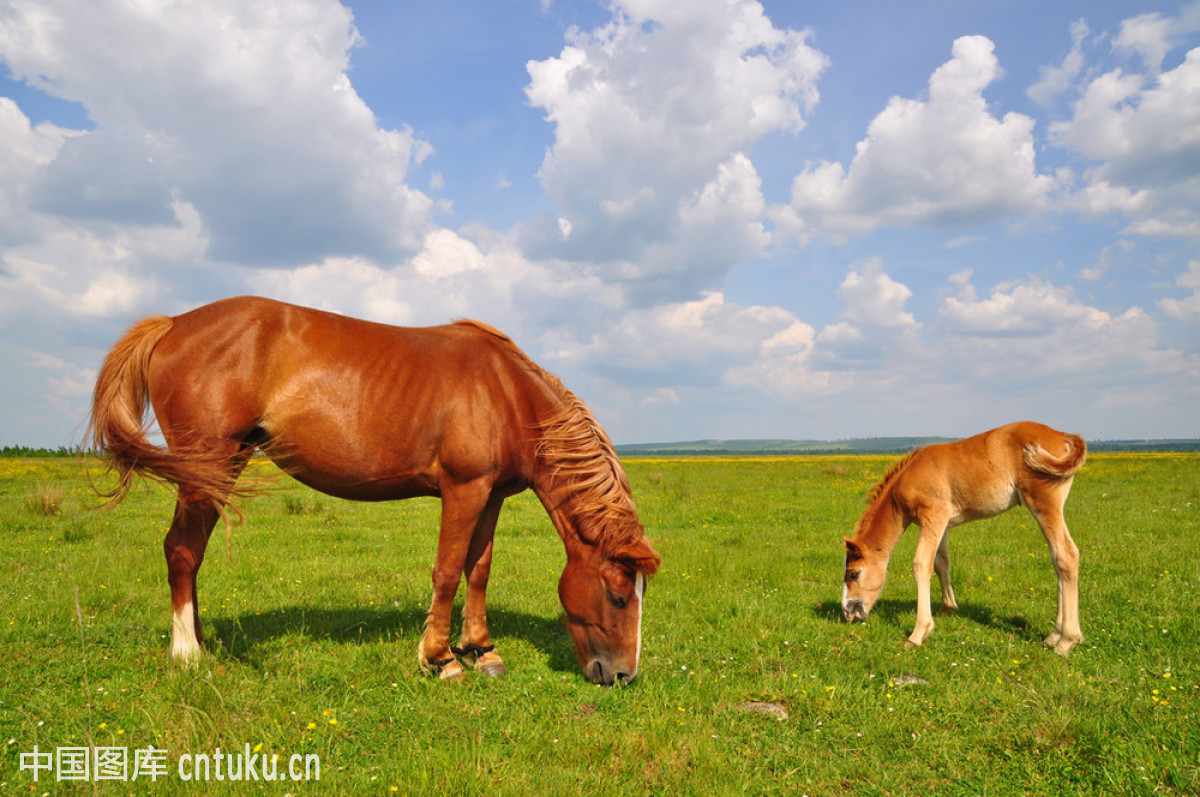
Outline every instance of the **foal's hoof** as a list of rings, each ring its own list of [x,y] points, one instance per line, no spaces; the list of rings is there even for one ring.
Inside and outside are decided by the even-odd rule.
[[[500,678],[507,675],[507,670],[503,663],[498,662],[477,666],[476,670],[492,678]]]
[[[1078,639],[1069,639],[1065,636],[1061,636],[1053,634],[1042,643],[1047,647],[1053,649],[1056,654],[1067,658],[1075,645],[1082,641],[1082,636]]]

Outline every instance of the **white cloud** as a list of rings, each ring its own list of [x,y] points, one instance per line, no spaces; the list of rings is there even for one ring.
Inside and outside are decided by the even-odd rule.
[[[720,384],[727,369],[753,358],[765,342],[795,324],[794,316],[779,307],[730,305],[721,292],[706,292],[701,299],[631,310],[616,318],[585,343],[560,351],[558,361],[576,368],[584,364],[602,374],[620,374],[624,383],[669,387]]]
[[[482,252],[471,242],[446,229],[438,229],[427,236],[424,249],[413,258],[413,266],[420,275],[431,278],[442,277],[470,271],[478,271],[486,268],[486,261]]]
[[[528,99],[554,126],[554,140],[539,171],[543,185],[570,224],[570,236],[563,238],[556,223],[528,229],[531,247],[543,246],[555,256],[612,263],[613,278],[640,280],[661,271],[693,267],[662,255],[675,252],[702,226],[709,242],[734,241],[716,252],[692,251],[701,261],[694,270],[715,275],[767,242],[758,225],[763,205],[757,175],[747,154],[756,141],[774,131],[799,131],[805,124],[803,113],[817,102],[816,79],[829,62],[808,43],[809,32],[776,29],[756,1],[736,0],[726,3],[675,3],[645,0],[614,3],[612,21],[589,33],[574,31],[559,56],[529,63]],[[695,295],[695,285],[686,285],[674,295]]]
[[[1166,17],[1157,12],[1144,14],[1122,21],[1121,29],[1114,42],[1116,49],[1138,53],[1151,70],[1157,72],[1168,52],[1180,44],[1185,35],[1200,30],[1200,1],[1182,7],[1180,17]]]
[[[328,258],[322,262],[288,270],[262,270],[251,276],[249,282],[253,289],[263,294],[294,303],[386,323],[399,324],[412,323],[414,315],[411,305],[399,298],[406,294],[404,282],[397,273],[362,258]]]
[[[1156,407],[1176,414],[1177,408],[1163,391],[1175,391],[1176,396],[1197,394],[1200,358],[1162,345],[1155,320],[1137,306],[1113,315],[1080,301],[1071,289],[1032,278],[995,285],[981,298],[967,269],[950,277],[951,290],[942,299],[936,323],[925,328],[903,309],[910,289],[887,276],[876,260],[852,269],[839,294],[846,303],[837,320],[817,331],[799,321],[762,345],[758,357],[728,371],[727,384],[789,401],[803,401],[806,410],[835,407],[842,418],[864,412],[863,428],[871,428],[883,400],[894,416],[921,420],[926,427],[967,432],[1027,417],[1076,427],[1085,412],[1120,406]],[[1181,288],[1200,289],[1200,266],[1195,265],[1178,280]],[[1186,315],[1200,309],[1189,296],[1178,309]]]
[[[921,346],[919,335],[922,326],[905,307],[913,291],[885,274],[879,258],[872,258],[849,269],[838,291],[843,307],[836,320],[818,330],[798,320],[763,342],[756,360],[731,371],[731,383],[755,387],[767,394],[794,399],[842,394],[849,391],[874,389],[896,379],[890,363],[903,362],[908,365],[920,358]]]
[[[68,139],[81,134],[49,123],[34,126],[13,100],[0,96],[0,243],[11,243],[27,240],[37,232],[30,227],[36,223],[28,209],[29,192],[40,171],[55,159]]]
[[[47,379],[52,395],[65,399],[76,399],[90,396],[94,387],[97,371],[89,368],[81,368],[52,355],[42,352],[28,351],[26,354],[32,366],[36,368],[49,371],[56,375]]]
[[[1051,335],[1064,324],[1072,324],[1087,318],[1092,319],[1094,326],[1101,326],[1105,314],[1075,302],[1072,289],[1035,281],[1026,283],[1005,284],[996,287],[987,299],[979,299],[972,284],[960,285],[959,294],[945,297],[939,315],[940,323],[953,334],[990,337],[1041,337]]]
[[[1193,102],[1196,92],[1200,90],[1200,48],[1192,50],[1178,67],[1162,74],[1148,87],[1144,76],[1115,70],[1100,76],[1089,83],[1075,107],[1073,120],[1052,124],[1051,133],[1055,142],[1093,160],[1103,162],[1094,175],[1099,180],[1108,180],[1136,188],[1196,174],[1194,163],[1200,151],[1200,103]]]
[[[591,330],[621,311],[625,304],[622,291],[586,271],[552,262],[529,261],[509,237],[480,227],[454,232],[443,228],[427,235],[423,249],[407,261],[387,266],[366,258],[332,258],[290,270],[259,269],[247,277],[251,290],[287,301],[392,324],[413,325],[442,324],[458,318],[474,318],[491,323],[528,346],[537,341],[543,350],[554,352],[574,346],[562,341],[573,337],[566,329]]]
[[[676,405],[680,403],[680,399],[676,391],[670,388],[659,388],[648,395],[639,402],[639,406],[668,405]]]
[[[1056,393],[1056,382],[1064,398],[1073,393],[1081,406],[1094,406],[1097,395],[1140,390],[1148,406],[1161,402],[1164,384],[1183,392],[1195,391],[1195,380],[1200,371],[1200,358],[1161,345],[1156,321],[1136,305],[1116,315],[1082,303],[1070,288],[1035,280],[996,285],[986,298],[979,298],[970,283],[960,283],[957,295],[945,296],[934,333],[945,373],[954,373],[957,380],[976,383],[986,390],[1001,385],[1018,395],[1024,390],[1047,401]]]
[[[928,100],[894,97],[870,125],[849,167],[829,160],[808,168],[794,179],[790,207],[774,209],[773,217],[783,233],[805,240],[819,231],[837,236],[863,233],[886,226],[907,227],[930,225],[954,230],[1008,216],[1035,213],[1045,209],[1056,180],[1036,171],[1032,118],[1011,112],[998,119],[989,110],[982,91],[1001,74],[992,42],[983,36],[965,36],[954,41],[951,58],[930,76]]]
[[[882,269],[882,262],[877,258],[873,257],[848,273],[837,293],[846,305],[841,318],[857,324],[881,327],[892,330],[915,329],[920,327],[912,314],[904,309],[907,302],[913,295],[908,287],[890,278]]]
[[[384,130],[347,80],[350,50],[360,42],[347,8],[329,0],[249,4],[234,0],[186,0],[163,6],[100,0],[83,4],[60,0],[0,6],[0,55],[15,77],[60,98],[83,103],[97,128],[69,139],[38,176],[31,200],[42,213],[91,225],[108,222],[152,226],[171,222],[173,192],[196,208],[210,234],[213,256],[246,264],[305,262],[327,255],[395,255],[418,250],[427,231],[431,200],[405,184],[408,167],[431,151],[407,129]]]
[[[1174,319],[1190,323],[1200,323],[1200,260],[1194,260],[1189,263],[1187,270],[1180,274],[1176,281],[1176,285],[1183,289],[1191,291],[1191,295],[1181,299],[1169,298],[1160,299],[1157,306]]]
[[[1039,81],[1030,87],[1026,93],[1037,104],[1045,108],[1051,107],[1057,98],[1070,89],[1083,68],[1084,63],[1083,44],[1090,32],[1085,19],[1079,19],[1071,25],[1072,48],[1057,67],[1041,67]]]
[[[1146,75],[1117,68],[1096,76],[1083,84],[1071,118],[1050,125],[1050,141],[1086,161],[1083,186],[1068,200],[1068,206],[1091,217],[1117,212],[1128,219],[1127,233],[1153,237],[1194,239],[1200,235],[1200,105],[1194,99],[1200,91],[1200,48],[1191,49],[1175,68],[1160,72],[1165,56],[1183,40],[1183,35],[1200,29],[1200,3],[1191,3],[1175,18],[1152,13],[1126,20],[1115,43],[1118,50],[1139,52],[1150,70]]]
[[[152,226],[103,226],[95,230],[35,215],[37,234],[32,240],[0,250],[0,318],[34,317],[43,312],[63,313],[90,318],[127,315],[149,309],[151,302],[166,299],[165,281],[178,278],[180,273],[200,263],[208,245],[207,235],[193,206],[176,199],[170,205],[171,223]],[[219,284],[218,268],[204,275],[210,285]]]

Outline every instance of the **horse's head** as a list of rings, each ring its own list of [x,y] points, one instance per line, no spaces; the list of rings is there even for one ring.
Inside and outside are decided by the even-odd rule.
[[[844,538],[846,550],[842,607],[844,618],[850,622],[866,620],[885,582],[888,562],[888,556],[883,552],[861,544],[849,538]]]
[[[644,539],[621,546],[611,553],[602,552],[601,546],[581,545],[571,552],[559,583],[559,595],[566,614],[567,625],[575,643],[580,664],[588,681],[606,685],[631,682],[637,674],[641,644],[641,618],[647,578],[657,570],[661,558]]]

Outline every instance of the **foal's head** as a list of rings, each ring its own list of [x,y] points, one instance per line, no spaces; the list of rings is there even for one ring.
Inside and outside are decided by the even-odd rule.
[[[559,583],[559,594],[585,677],[594,683],[607,685],[632,682],[637,673],[641,644],[641,616],[647,578],[657,570],[660,558],[645,540],[625,544],[612,553],[604,553],[599,546],[580,546],[569,558]]]
[[[845,619],[850,622],[865,621],[884,585],[889,557],[886,553],[844,537],[846,551],[842,608]]]

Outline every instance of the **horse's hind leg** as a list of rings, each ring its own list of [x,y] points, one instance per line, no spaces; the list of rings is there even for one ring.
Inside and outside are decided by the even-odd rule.
[[[458,648],[454,650],[463,660],[479,671],[493,677],[500,677],[508,672],[489,637],[486,613],[486,592],[492,558],[494,533],[503,499],[494,495],[489,501],[478,521],[468,553],[465,568],[467,583],[466,598],[463,613],[463,627]]]
[[[950,563],[948,551],[948,529],[943,534],[935,556],[934,565],[934,570],[938,577],[941,588],[941,607],[939,613],[944,615],[955,612],[958,608],[951,583],[950,574]]]
[[[180,487],[173,521],[164,541],[164,553],[166,558],[173,613],[171,655],[178,663],[192,664],[200,657],[202,637],[196,586],[196,579],[209,537],[220,515],[209,499],[197,495],[187,487]]]
[[[212,500],[186,485],[179,485],[174,517],[163,544],[168,571],[168,582],[171,590],[173,614],[171,656],[178,662],[185,664],[193,663],[200,657],[203,638],[200,621],[196,582],[210,535],[222,512],[213,504]],[[231,485],[237,480],[252,454],[252,449],[243,447],[239,452],[232,441],[224,445],[230,450],[229,472]]]
[[[1037,491],[1029,490],[1022,493],[1023,501],[1039,525],[1048,544],[1058,583],[1058,607],[1054,632],[1044,640],[1044,644],[1064,656],[1083,639],[1078,610],[1078,597],[1080,553],[1070,534],[1064,519],[1062,509],[1071,485],[1070,479],[1056,485],[1043,487]]]

